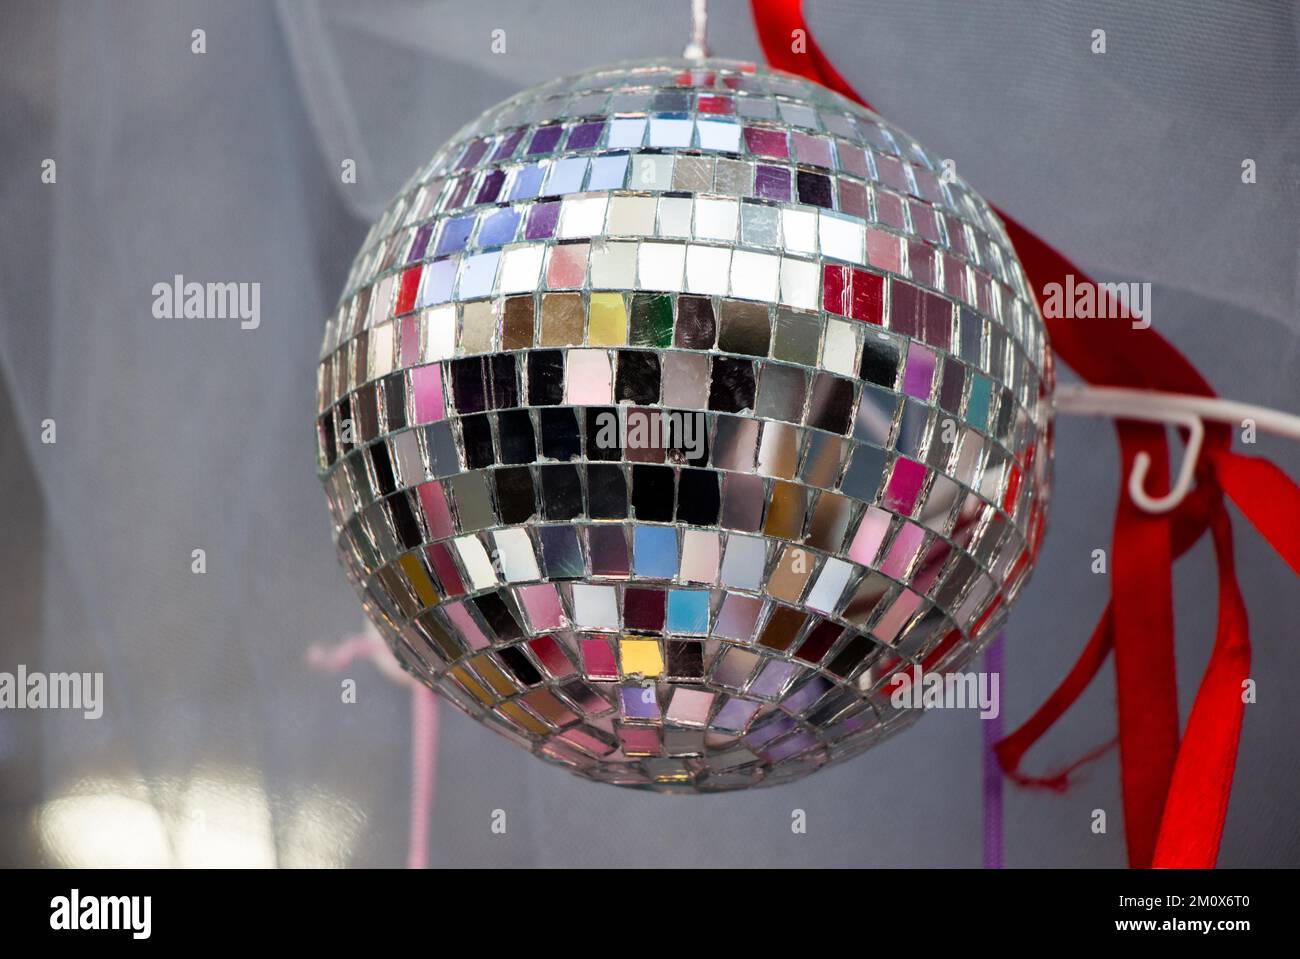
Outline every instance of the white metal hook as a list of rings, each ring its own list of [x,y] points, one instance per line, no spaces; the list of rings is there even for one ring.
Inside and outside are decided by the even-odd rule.
[[[1129,479],[1128,490],[1130,497],[1139,508],[1148,513],[1159,514],[1171,511],[1181,503],[1191,489],[1204,438],[1204,426],[1200,416],[1171,412],[1167,421],[1187,427],[1188,436],[1182,462],[1175,481],[1168,494],[1158,497],[1151,497],[1146,490],[1146,482],[1151,463],[1151,456],[1144,450],[1136,454]]]
[[[1136,455],[1128,483],[1129,496],[1138,507],[1149,513],[1165,513],[1177,507],[1191,490],[1203,444],[1205,419],[1236,425],[1250,419],[1258,429],[1300,441],[1300,416],[1219,398],[1110,387],[1067,386],[1057,389],[1055,403],[1058,412],[1070,415],[1088,415],[1153,422],[1185,427],[1188,433],[1184,457],[1169,493],[1158,497],[1149,496],[1145,485],[1151,465],[1150,455],[1142,451]]]

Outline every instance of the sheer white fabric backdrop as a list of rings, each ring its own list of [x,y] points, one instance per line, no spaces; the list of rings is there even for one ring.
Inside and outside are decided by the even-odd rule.
[[[364,618],[335,560],[312,460],[313,381],[322,325],[370,219],[438,144],[475,113],[523,87],[600,62],[677,53],[686,41],[686,3],[613,2],[11,3],[0,47],[3,135],[0,367],[5,384],[0,669],[104,670],[107,710],[96,722],[62,713],[0,713],[0,857],[6,862],[401,865],[405,858],[409,748],[407,695],[362,662],[335,676],[308,669],[304,650],[360,631]],[[1155,283],[1154,322],[1227,396],[1297,410],[1300,38],[1291,4],[809,2],[811,30],[839,70],[886,115],[945,156],[987,196],[1104,278]],[[936,714],[860,759],[789,787],[710,799],[645,796],[584,783],[534,760],[445,707],[430,861],[436,864],[978,865],[981,847],[980,720],[973,714]],[[1108,543],[1117,475],[1111,430],[1104,422],[1061,422],[1051,529],[1037,575],[1011,619],[1002,696],[1008,729],[1034,709],[1074,660],[1103,604],[1108,584],[1089,572],[1090,550]],[[1249,708],[1222,864],[1300,864],[1298,745],[1300,662],[1293,640],[1300,588],[1244,521],[1237,521],[1238,556],[1255,638],[1259,702]],[[1008,792],[1007,860],[1011,865],[1124,863],[1117,765],[1112,752],[1063,797]],[[234,320],[155,320],[151,287],[179,273],[194,281],[261,282],[261,327],[244,332]],[[1185,716],[1213,637],[1214,563],[1203,543],[1177,573],[1181,700]],[[1110,669],[1029,760],[1042,769],[1114,735]],[[758,56],[747,2],[714,0],[710,41],[721,56]],[[1263,438],[1256,449],[1300,476],[1298,450]],[[1107,835],[1088,830],[1094,808],[1109,810]],[[341,678],[358,681],[358,702],[340,703]],[[1091,30],[1107,30],[1107,54],[1089,52]],[[340,183],[342,159],[357,160],[358,183]],[[807,811],[808,834],[791,833],[791,810]],[[1258,183],[1241,184],[1242,159],[1257,161]],[[192,549],[206,549],[207,573],[191,574]],[[192,29],[206,29],[207,53],[191,53]],[[57,160],[57,183],[39,181],[45,157]],[[493,809],[507,811],[506,835],[490,832]],[[489,53],[491,30],[505,30],[506,53]],[[57,444],[39,442],[44,419],[57,422]]]

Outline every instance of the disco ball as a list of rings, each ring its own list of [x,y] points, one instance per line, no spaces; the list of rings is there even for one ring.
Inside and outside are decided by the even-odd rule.
[[[487,111],[437,152],[371,228],[326,331],[319,373],[318,456],[341,559],[367,610],[407,670],[473,717],[545,759],[602,782],[668,791],[718,791],[788,781],[860,752],[917,716],[889,694],[897,670],[957,671],[990,639],[1032,569],[1045,518],[1050,465],[1052,365],[1043,325],[1004,229],[987,204],[932,154],[874,114],[810,82],[742,63],[715,60],[614,66],[545,84]]]

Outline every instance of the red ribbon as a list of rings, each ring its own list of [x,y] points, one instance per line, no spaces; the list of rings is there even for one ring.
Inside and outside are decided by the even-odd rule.
[[[1122,787],[1129,863],[1135,867],[1209,868],[1215,866],[1236,762],[1250,662],[1249,626],[1234,566],[1231,524],[1224,502],[1225,493],[1296,572],[1300,574],[1300,488],[1270,462],[1231,452],[1228,427],[1207,423],[1203,458],[1197,469],[1197,486],[1175,510],[1161,516],[1144,513],[1132,502],[1122,481],[1114,526],[1111,600],[1076,665],[1038,711],[997,746],[1003,770],[1018,784],[1064,790],[1072,770],[1107,750],[1106,743],[1055,774],[1039,778],[1021,772],[1022,757],[1088,686],[1111,651],[1115,650]],[[1214,396],[1212,387],[1178,350],[1152,329],[1134,329],[1122,304],[1110,304],[1112,320],[1094,319],[1082,324],[1059,318],[1046,320],[1054,352],[1089,383]],[[1179,738],[1171,586],[1172,564],[1209,529],[1219,569],[1219,617],[1215,645],[1180,744]],[[815,81],[869,108],[816,46],[803,16],[801,0],[751,0],[759,39],[769,64]],[[1061,254],[999,209],[1031,286],[1039,291],[1073,273],[1076,285],[1091,280]],[[1156,483],[1167,484],[1169,452],[1163,427],[1122,419],[1116,423],[1125,479],[1139,450],[1152,457],[1148,492],[1159,495]]]

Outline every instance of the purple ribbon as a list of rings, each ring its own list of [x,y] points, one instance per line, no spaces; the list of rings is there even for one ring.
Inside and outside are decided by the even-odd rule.
[[[983,866],[987,869],[1001,869],[1003,864],[1003,775],[995,751],[996,745],[1002,737],[1001,702],[996,717],[982,719],[983,729]],[[1001,697],[1002,684],[1004,632],[1000,631],[986,650],[984,658],[984,671],[998,676],[999,701]]]

